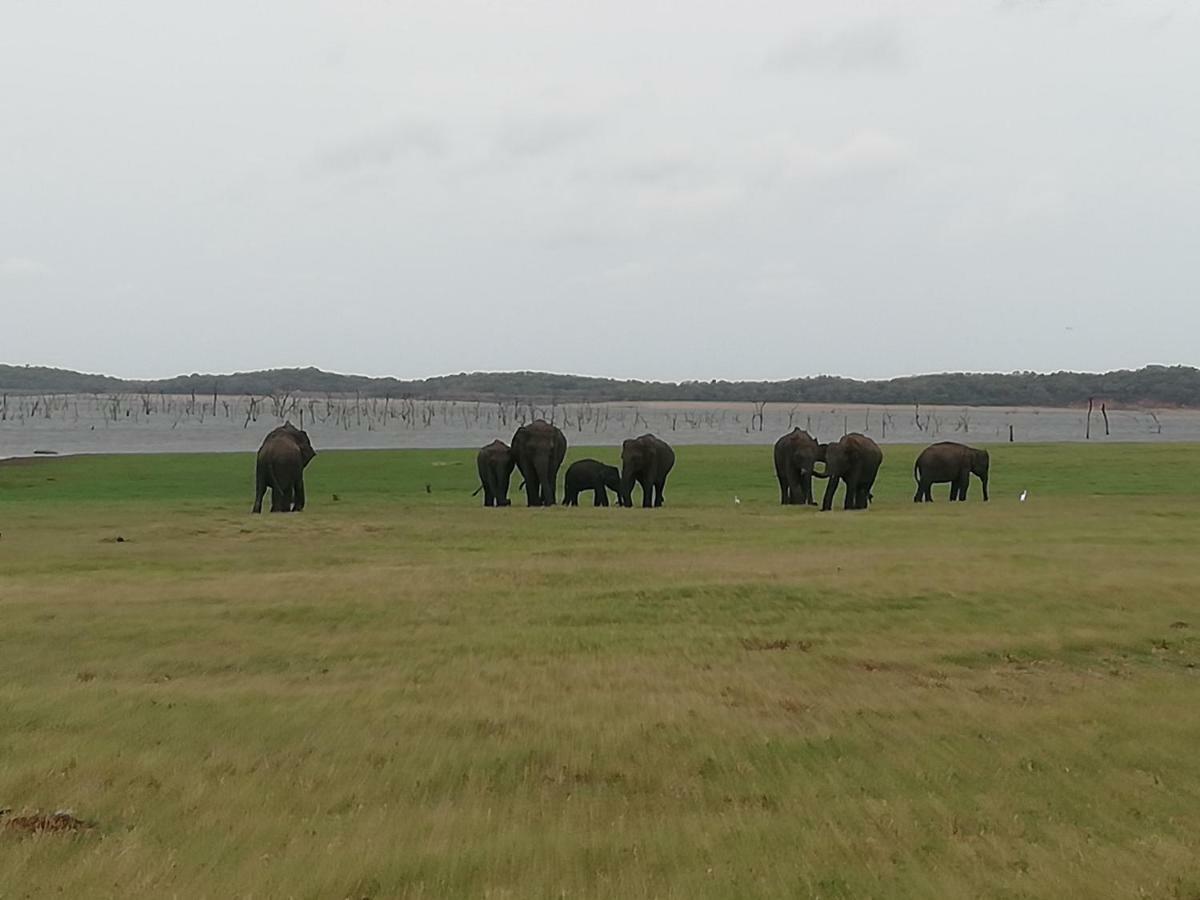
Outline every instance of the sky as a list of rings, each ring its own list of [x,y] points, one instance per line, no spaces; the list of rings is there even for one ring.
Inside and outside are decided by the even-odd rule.
[[[0,362],[57,366],[138,378],[289,366],[398,377],[525,369],[651,379],[784,378],[823,373],[868,378],[937,371],[1090,370],[1200,361],[1200,5],[1188,0],[946,0],[728,2],[267,0],[204,3],[9,1],[0,4]]]

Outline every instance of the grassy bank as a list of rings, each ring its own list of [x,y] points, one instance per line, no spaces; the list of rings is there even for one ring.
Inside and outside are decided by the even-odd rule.
[[[218,455],[79,458],[0,465],[0,804],[18,813],[67,807],[96,826],[80,833],[28,835],[0,824],[0,896],[373,897],[1020,896],[1197,896],[1200,892],[1200,716],[1194,715],[1199,659],[1200,448],[1185,445],[995,446],[991,503],[912,505],[912,448],[890,447],[869,513],[780,508],[768,447],[681,448],[664,510],[480,510],[471,451],[322,452],[308,471],[309,510],[300,515],[251,517],[253,457]]]

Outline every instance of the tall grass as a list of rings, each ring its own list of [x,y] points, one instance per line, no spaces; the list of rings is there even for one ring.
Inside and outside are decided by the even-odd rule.
[[[995,446],[991,503],[912,505],[912,448],[891,447],[868,513],[779,508],[768,448],[681,448],[664,509],[479,509],[469,451],[321,453],[308,471],[309,510],[299,516],[251,516],[253,458],[243,455],[78,458],[0,467],[0,804],[19,812],[68,808],[97,826],[83,833],[28,836],[0,824],[0,896],[266,897],[1129,896],[1193,897],[1200,894],[1200,717],[1192,714],[1198,682],[1200,479],[1186,477],[1195,446]]]

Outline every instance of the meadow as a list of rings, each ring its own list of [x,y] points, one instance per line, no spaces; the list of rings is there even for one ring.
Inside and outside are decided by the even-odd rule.
[[[779,507],[769,446],[680,447],[663,509],[480,509],[472,450],[322,451],[307,471],[309,506],[303,514],[252,516],[252,453],[79,457],[0,464],[0,809],[0,897],[373,898],[396,897],[1200,897],[1200,476],[1200,447],[1185,444],[993,445],[991,502],[954,503],[912,504],[914,446],[889,446],[869,512]],[[67,809],[92,827],[37,835],[11,824],[18,815]]]

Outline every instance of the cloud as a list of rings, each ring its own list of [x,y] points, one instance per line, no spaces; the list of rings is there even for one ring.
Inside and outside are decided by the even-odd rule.
[[[8,257],[0,261],[0,277],[15,279],[41,276],[48,273],[49,269],[45,264],[31,258],[19,257]]]
[[[400,122],[384,131],[362,137],[331,148],[317,158],[317,169],[332,174],[351,174],[367,170],[386,168],[403,159],[418,157],[442,159],[449,153],[449,145],[442,130],[435,122],[414,119]]]
[[[680,182],[694,173],[694,165],[684,158],[672,156],[663,156],[641,160],[618,166],[613,173],[614,179],[621,182],[639,185],[657,185]]]
[[[584,139],[596,130],[596,122],[590,119],[558,114],[512,118],[502,123],[496,138],[496,146],[502,154],[512,157],[535,157],[550,154]]]
[[[842,72],[865,71],[889,71],[898,69],[903,65],[904,59],[898,27],[893,22],[880,20],[860,24],[834,33],[803,32],[768,56],[767,65],[768,70],[784,73],[803,71],[827,71]]]
[[[899,170],[907,164],[910,155],[907,145],[890,134],[873,130],[864,130],[852,136],[840,145],[823,148],[809,145],[795,144],[771,151],[777,155],[777,165],[784,177],[791,180],[817,180],[837,178],[849,175],[890,173]]]

